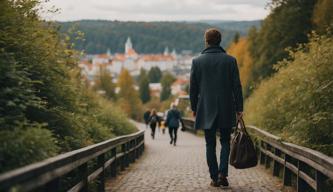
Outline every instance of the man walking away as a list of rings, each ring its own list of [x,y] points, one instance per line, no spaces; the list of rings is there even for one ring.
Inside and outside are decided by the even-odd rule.
[[[155,109],[153,109],[150,116],[148,121],[150,125],[151,131],[152,129],[151,134],[153,140],[155,137],[155,132],[157,124],[159,127],[160,125],[160,119]]]
[[[224,49],[220,45],[221,39],[221,33],[216,29],[212,28],[207,30],[204,35],[206,48],[202,51],[201,55],[192,60],[192,64],[190,82],[190,98],[193,114],[196,118],[195,125],[195,129],[203,129],[205,134],[206,148],[206,156],[210,174],[212,180],[211,185],[215,187],[229,185],[227,178],[228,174],[228,164],[230,149],[230,140],[231,128],[235,125],[236,115],[241,118],[243,109],[243,100],[242,91],[236,59],[226,53]],[[220,157],[220,165],[218,166],[216,155],[216,131],[220,131],[220,142],[222,146]]]
[[[144,114],[144,116],[143,116],[146,126],[147,129],[148,127],[149,119],[151,111],[149,110],[147,110]]]
[[[170,110],[169,110],[167,114],[166,125],[167,125],[169,129],[170,139],[171,137],[170,144],[174,144],[172,145],[176,146],[177,136],[177,132],[179,127],[179,123],[181,120],[181,116],[180,112],[176,109],[176,105],[174,104],[172,104],[172,106]]]

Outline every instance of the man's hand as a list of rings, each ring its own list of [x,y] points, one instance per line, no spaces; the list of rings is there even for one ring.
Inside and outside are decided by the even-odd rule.
[[[196,117],[196,113],[197,112],[193,111],[193,117]]]
[[[239,119],[243,117],[243,112],[241,111],[242,112],[237,112],[237,119]]]

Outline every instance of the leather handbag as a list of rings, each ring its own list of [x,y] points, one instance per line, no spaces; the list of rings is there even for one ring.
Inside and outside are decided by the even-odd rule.
[[[235,133],[231,143],[230,162],[231,165],[238,169],[244,169],[254,167],[256,166],[258,161],[257,156],[256,150],[250,136],[246,130],[245,124],[243,119],[238,117],[237,121]]]

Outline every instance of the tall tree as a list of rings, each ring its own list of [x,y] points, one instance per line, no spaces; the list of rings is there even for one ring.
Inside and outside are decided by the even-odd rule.
[[[148,76],[147,71],[145,69],[141,68],[140,71],[140,75],[139,73],[138,80],[139,82],[144,78]]]
[[[137,119],[141,118],[141,102],[139,98],[138,92],[136,90],[134,86],[134,82],[128,70],[124,69],[123,69],[120,74],[118,80],[118,85],[120,89],[119,92],[118,96],[118,100],[123,110],[132,118]]]
[[[171,86],[174,81],[175,81],[175,77],[171,74],[169,73],[165,73],[163,76],[162,80],[161,81],[162,89],[160,97],[160,100],[163,101],[167,100],[171,95]]]
[[[233,39],[233,43],[236,44],[238,43],[240,36],[239,32],[235,32],[237,33],[235,34]]]
[[[271,12],[263,22],[261,29],[257,33],[256,38],[250,38],[250,52],[254,62],[253,74],[252,77],[255,82],[269,76],[274,72],[273,65],[283,59],[288,57],[288,53],[285,49],[289,47],[294,48],[300,43],[304,43],[308,41],[308,34],[312,28],[312,16],[315,0],[272,0],[270,5],[271,9]]]
[[[96,87],[97,89],[101,89],[105,91],[105,95],[108,99],[112,99],[115,100],[116,98],[115,89],[115,85],[113,82],[112,74],[105,68],[107,67],[100,67],[100,72],[98,76],[97,77],[96,82]]]
[[[243,94],[248,97],[248,91],[250,84],[249,80],[250,78],[252,66],[252,59],[249,53],[248,48],[248,40],[245,38],[240,38],[237,43],[232,43],[229,47],[227,51],[230,55],[234,56],[237,60],[238,66],[239,67],[240,79],[242,83],[243,90]]]
[[[143,103],[146,103],[151,100],[150,95],[149,82],[148,77],[147,75],[140,77],[139,88],[139,90],[140,98]]]
[[[149,80],[152,83],[159,83],[162,77],[162,73],[159,67],[152,67],[149,72],[148,74]]]

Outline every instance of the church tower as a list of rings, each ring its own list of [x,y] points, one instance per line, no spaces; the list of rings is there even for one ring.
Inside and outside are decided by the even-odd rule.
[[[164,54],[165,56],[169,55],[169,48],[167,47],[165,47]]]
[[[177,56],[177,54],[175,49],[173,49],[171,53],[171,54],[175,59]]]
[[[109,56],[110,57],[111,56],[111,52],[110,48],[108,48],[106,53],[108,57]]]
[[[128,54],[129,50],[134,49],[132,47],[132,43],[130,37],[128,37],[126,42],[125,45],[125,54]]]

